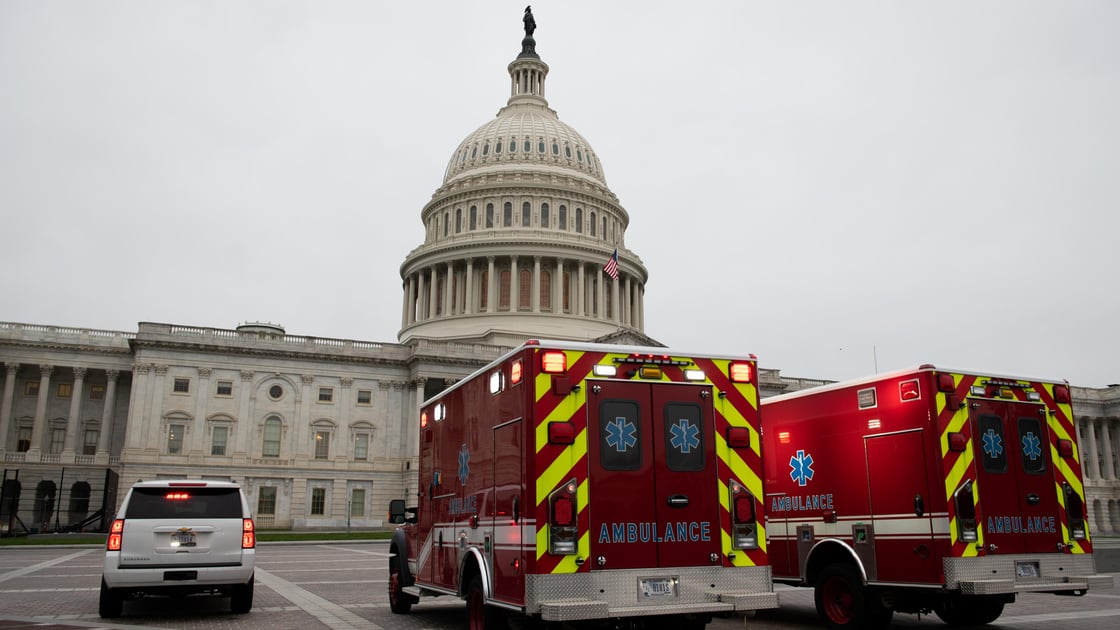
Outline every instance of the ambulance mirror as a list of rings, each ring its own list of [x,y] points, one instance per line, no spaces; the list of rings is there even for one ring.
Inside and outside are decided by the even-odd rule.
[[[405,501],[400,499],[395,499],[390,501],[389,508],[389,522],[395,524],[401,524],[405,522]]]

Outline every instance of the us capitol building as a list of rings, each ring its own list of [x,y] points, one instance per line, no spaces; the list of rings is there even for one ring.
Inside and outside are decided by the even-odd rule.
[[[259,527],[306,529],[382,527],[389,500],[416,495],[419,403],[530,337],[660,346],[644,330],[644,294],[648,273],[639,256],[624,244],[629,216],[607,184],[602,164],[588,141],[560,119],[544,97],[549,68],[535,52],[533,16],[527,12],[522,51],[509,65],[510,97],[497,116],[468,135],[450,157],[443,180],[420,213],[426,236],[401,264],[402,291],[401,327],[396,343],[290,335],[278,324],[251,322],[228,329],[142,321],[134,333],[0,321],[0,456],[4,469],[0,532],[100,527],[98,509],[107,504],[109,519],[128,486],[138,479],[186,477],[234,480],[246,487]],[[1120,385],[1101,389],[1072,387],[1092,530],[1095,534],[1120,535]],[[762,397],[827,383],[821,380],[783,377],[777,369],[761,369]],[[617,251],[617,277],[604,271],[604,264]]]

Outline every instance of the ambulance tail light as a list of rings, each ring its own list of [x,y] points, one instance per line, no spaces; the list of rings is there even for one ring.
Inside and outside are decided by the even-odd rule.
[[[549,553],[556,555],[564,555],[575,554],[577,550],[578,529],[577,522],[577,505],[576,494],[578,486],[577,480],[573,478],[552,492],[549,496]]]
[[[1071,401],[1071,393],[1068,385],[1055,385],[1053,389],[1053,396],[1056,403],[1063,404],[1069,404]]]
[[[1081,498],[1068,482],[1063,482],[1063,487],[1065,498],[1067,516],[1069,523],[1070,536],[1075,540],[1086,540],[1086,534],[1084,506]]]
[[[543,373],[558,374],[566,372],[566,354],[562,351],[546,351],[541,353],[541,370]]]
[[[1059,456],[1065,459],[1069,459],[1073,458],[1074,452],[1072,440],[1066,439],[1059,439],[1057,443]]]
[[[116,519],[112,522],[107,542],[107,551],[120,551],[122,547],[124,520],[122,519]]]
[[[972,482],[971,480],[964,483],[954,494],[954,502],[957,515],[958,537],[963,542],[978,542],[977,522]]]
[[[731,504],[732,534],[732,546],[736,549],[756,549],[758,545],[757,523],[755,503],[755,497],[741,484],[733,480],[729,484]]]
[[[734,361],[729,364],[728,371],[729,379],[733,382],[747,383],[751,382],[752,372],[752,363],[743,361]]]

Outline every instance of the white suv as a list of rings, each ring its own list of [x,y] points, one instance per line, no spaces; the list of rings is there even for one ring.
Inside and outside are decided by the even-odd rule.
[[[127,494],[110,528],[100,590],[99,613],[102,618],[119,617],[124,599],[146,595],[177,595],[207,593],[229,596],[233,613],[246,613],[253,607],[255,531],[248,503],[239,485],[231,482],[194,480],[136,482]]]

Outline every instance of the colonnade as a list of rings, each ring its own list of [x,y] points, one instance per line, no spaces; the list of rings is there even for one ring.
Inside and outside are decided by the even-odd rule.
[[[49,421],[48,404],[52,397],[52,380],[60,366],[41,364],[23,379],[23,383],[36,382],[36,403],[29,434],[25,426],[17,426],[13,417],[16,385],[22,364],[9,362],[5,366],[6,372],[2,397],[0,401],[0,448],[4,461],[84,463],[108,463],[112,430],[114,421],[119,371],[114,369],[103,370],[106,379],[104,390],[97,397],[102,405],[100,417],[95,423],[98,433],[95,452],[89,453],[79,438],[92,423],[88,417],[83,424],[83,407],[91,403],[92,388],[86,388],[87,377],[92,369],[82,366],[69,367],[72,379],[64,382],[70,385],[69,405],[65,428],[65,437],[58,449],[54,440],[44,444]],[[13,427],[17,437],[14,448],[10,447]],[[56,383],[54,397],[60,397]]]
[[[644,330],[643,286],[639,279],[621,270],[615,279],[607,275],[600,264],[535,255],[523,256],[511,255],[502,257],[492,256],[436,263],[407,275],[404,282],[405,295],[401,326],[453,316],[498,313],[551,313],[613,321],[621,325]]]
[[[1093,417],[1083,416],[1078,418],[1082,474],[1085,483],[1091,530],[1097,534],[1115,535],[1120,534],[1120,457],[1120,417]]]

